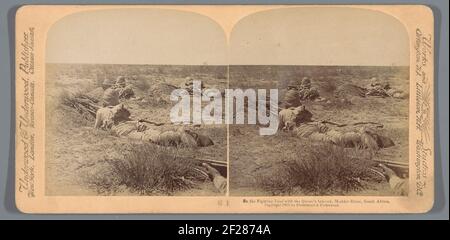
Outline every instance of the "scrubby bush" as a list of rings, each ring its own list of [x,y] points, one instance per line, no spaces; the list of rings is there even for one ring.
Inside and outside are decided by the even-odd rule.
[[[67,112],[75,110],[79,115],[79,116],[76,115],[72,117],[74,121],[79,121],[79,119],[84,119],[92,123],[95,119],[96,112],[98,108],[98,100],[91,97],[84,93],[80,91],[64,91],[60,93],[59,99],[56,100],[60,105],[61,108],[68,107],[72,109],[72,110],[67,109]]]
[[[323,105],[326,110],[349,110],[356,105],[351,101],[355,99],[354,98],[351,100],[347,98],[332,98],[328,100]]]
[[[88,185],[103,194],[114,194],[125,189],[132,193],[142,195],[171,195],[177,191],[187,190],[194,187],[200,182],[205,180],[205,176],[196,170],[195,163],[191,160],[180,157],[176,149],[170,149],[157,146],[150,144],[131,144],[120,159],[113,159],[105,160],[105,166],[100,173],[96,172],[87,178]]]
[[[133,84],[138,90],[142,92],[146,92],[151,86],[150,83],[153,83],[154,85],[155,80],[151,79],[150,79],[146,76],[138,76],[136,80],[135,78],[133,81]]]
[[[368,182],[375,181],[375,177],[369,168],[373,163],[368,155],[362,150],[350,149],[346,149],[330,144],[317,144],[305,143],[294,150],[294,154],[287,154],[277,169],[268,175],[262,175],[258,177],[258,182],[263,189],[270,192],[275,195],[319,195],[344,194],[350,191],[363,190]]]
[[[317,84],[319,88],[319,92],[320,91],[328,95],[332,95],[336,89],[336,84],[333,79],[326,79],[328,80],[317,81],[316,85]]]

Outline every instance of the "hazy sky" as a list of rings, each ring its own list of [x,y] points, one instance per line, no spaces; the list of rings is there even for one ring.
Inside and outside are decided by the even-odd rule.
[[[46,62],[69,63],[114,63],[137,64],[178,64],[197,65],[202,64],[219,65],[223,64],[278,65],[409,65],[409,43],[406,31],[402,24],[392,17],[375,11],[345,8],[292,8],[266,11],[247,16],[235,25],[230,35],[229,46],[225,34],[220,26],[210,18],[197,14],[171,10],[146,9],[108,10],[79,13],[65,17],[54,25],[48,33]],[[229,50],[230,60],[226,59]]]
[[[313,9],[301,8],[273,10],[253,14],[241,20],[234,28],[231,35],[231,63],[236,64],[280,64],[319,65],[409,65],[409,42],[406,30],[401,23],[394,18],[383,13],[367,10],[344,8],[317,8]]]
[[[48,33],[46,61],[60,63],[115,63],[138,64],[192,64],[196,65],[205,63],[213,65],[227,64],[226,56],[227,46],[224,32],[219,25],[207,17],[198,14],[172,10],[148,9],[122,9],[120,10],[106,10],[77,13],[63,18],[53,26]]]

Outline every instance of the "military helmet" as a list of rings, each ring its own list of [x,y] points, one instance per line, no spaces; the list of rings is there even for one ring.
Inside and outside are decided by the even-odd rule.
[[[116,85],[125,85],[126,83],[126,78],[123,76],[118,76],[116,79]]]
[[[193,85],[193,78],[191,77],[186,77],[185,80],[185,85],[188,86]]]
[[[103,82],[102,81],[103,88],[108,88],[112,86],[112,84],[113,86],[115,82],[112,80],[108,78],[105,78]]]
[[[309,77],[303,77],[301,81],[301,84],[304,85],[310,85],[311,83],[311,81]]]

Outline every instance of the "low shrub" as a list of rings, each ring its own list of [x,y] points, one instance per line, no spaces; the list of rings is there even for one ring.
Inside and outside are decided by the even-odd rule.
[[[120,159],[115,159],[105,160],[106,165],[101,173],[97,172],[88,177],[88,185],[102,194],[114,194],[125,189],[130,192],[142,195],[171,195],[175,192],[189,189],[194,187],[200,182],[205,180],[205,176],[195,170],[195,163],[191,160],[180,157],[176,149],[170,149],[152,145],[153,144],[131,144]]]
[[[330,144],[319,143],[321,144],[305,143],[294,150],[294,154],[286,154],[283,160],[276,170],[267,175],[258,176],[258,182],[263,189],[270,192],[274,195],[290,195],[294,194],[298,195],[299,190],[301,194],[308,195],[320,195],[343,194],[350,191],[363,190],[368,182],[375,181],[373,172],[368,169],[374,163],[370,160],[371,156],[363,150],[351,149],[346,149]]]

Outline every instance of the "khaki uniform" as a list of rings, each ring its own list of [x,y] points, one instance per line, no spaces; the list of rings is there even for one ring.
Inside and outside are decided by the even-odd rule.
[[[330,129],[325,125],[321,123],[311,123],[309,124],[304,124],[299,126],[294,129],[294,133],[299,137],[303,138],[307,138],[311,140],[316,141],[324,142],[334,144],[343,147],[362,147],[367,148],[373,150],[377,150],[383,148],[394,146],[393,140],[375,133],[364,128],[360,132],[348,131],[341,131]]]
[[[297,90],[295,89],[288,89],[284,95],[282,102],[282,108],[287,108],[301,106],[299,94]]]
[[[123,98],[128,99],[134,97],[135,95],[132,85],[129,84],[124,87],[119,88],[119,98]]]
[[[115,106],[119,104],[119,96],[120,94],[119,89],[112,87],[110,87],[104,91],[102,98],[103,107],[111,106]]]
[[[118,136],[124,137],[128,137],[134,139],[150,142],[159,145],[165,146],[200,147],[209,146],[213,144],[209,137],[181,129],[175,130],[161,130],[161,128],[156,126],[145,124],[145,128],[142,130],[140,130],[140,125],[144,124],[136,121],[125,121],[112,126],[111,129],[114,134]],[[203,141],[206,137],[209,141]]]

